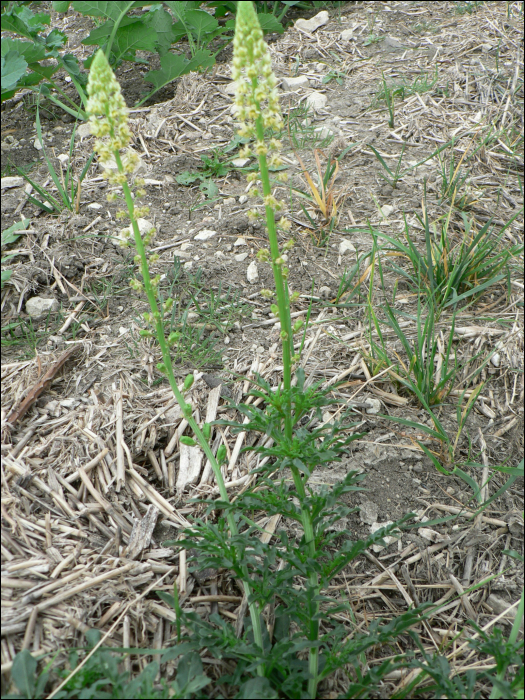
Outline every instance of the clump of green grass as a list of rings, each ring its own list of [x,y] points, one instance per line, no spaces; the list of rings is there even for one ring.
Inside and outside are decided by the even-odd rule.
[[[393,268],[398,275],[406,280],[413,291],[422,292],[435,304],[438,317],[442,309],[473,303],[491,286],[505,279],[508,267],[512,260],[523,252],[523,244],[509,246],[504,241],[506,230],[520,214],[520,209],[497,233],[490,220],[477,230],[473,221],[462,211],[463,229],[458,240],[452,232],[450,222],[452,208],[445,219],[430,223],[425,205],[423,217],[416,215],[424,231],[425,248],[422,253],[413,241],[406,218],[404,224],[405,242],[378,231],[377,235],[388,241],[390,251],[403,257],[410,264],[408,269],[393,263]]]
[[[381,86],[377,93],[371,107],[375,107],[381,102],[385,102],[389,111],[390,118],[389,123],[390,128],[394,129],[394,106],[395,98],[398,97],[402,100],[414,94],[422,94],[433,91],[439,80],[437,66],[433,74],[426,72],[422,72],[414,78],[412,82],[408,82],[404,79],[397,81],[387,81],[383,72]]]

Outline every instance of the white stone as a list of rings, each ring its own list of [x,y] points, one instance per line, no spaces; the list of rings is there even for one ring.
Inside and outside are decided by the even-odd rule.
[[[501,364],[501,355],[499,352],[495,352],[490,359],[491,364],[495,367],[499,368]]]
[[[381,207],[381,211],[382,215],[386,218],[387,217],[394,211],[394,207],[390,205],[386,204]]]
[[[378,511],[378,505],[371,501],[364,501],[360,507],[360,517],[362,522],[372,525],[377,523]]]
[[[144,184],[147,185],[153,185],[160,186],[164,184],[162,181],[157,180],[149,178],[144,178]]]
[[[138,226],[140,234],[143,235],[150,231],[154,226],[152,223],[147,220],[143,218],[139,218],[137,221]]]
[[[381,402],[377,399],[372,398],[368,398],[363,401],[370,407],[366,409],[366,413],[372,415],[378,414],[381,410]]]
[[[239,237],[234,243],[234,247],[244,246],[248,245],[243,237]]]
[[[61,154],[57,156],[57,159],[63,164],[61,165],[66,165],[66,164],[69,160],[69,155],[67,154]]]
[[[185,263],[184,262],[183,268],[184,266],[184,269],[188,270],[192,269],[194,264],[193,261],[189,261]]]
[[[234,197],[230,197],[225,199],[224,199],[222,203],[225,207],[229,206],[233,206],[236,202],[235,198]]]
[[[241,195],[239,198],[239,204],[243,204],[247,202],[248,198],[247,195]]]
[[[39,151],[42,150],[42,146],[38,137],[37,137],[34,142],[33,144],[35,149]]]
[[[348,253],[352,253],[357,251],[351,242],[346,240],[343,240],[339,245],[339,254],[342,255]]]
[[[38,319],[44,317],[50,312],[56,312],[59,308],[58,302],[54,299],[43,298],[37,297],[33,297],[26,302],[26,313],[33,318]]]
[[[64,399],[59,402],[60,406],[61,406],[70,410],[76,407],[80,403],[78,400],[74,399]]]
[[[255,261],[252,261],[248,267],[247,270],[247,279],[250,284],[251,284],[255,283],[258,279],[259,276],[257,266]]]
[[[242,262],[248,257],[248,253],[241,253],[236,255],[235,254],[234,259],[238,262]]]
[[[306,32],[311,33],[320,27],[328,23],[329,19],[329,15],[327,11],[323,10],[313,17],[308,20],[301,18],[296,21],[294,26],[298,29],[300,29]]]
[[[224,258],[225,256],[226,255],[222,252],[224,251],[216,251],[214,255],[218,258]]]
[[[353,38],[354,28],[350,28],[352,29],[346,29],[341,32],[341,37],[340,37],[342,41],[349,41]]]
[[[0,185],[2,190],[17,187],[23,186],[25,180],[21,177],[15,176],[5,177],[1,178]]]
[[[250,158],[236,158],[231,161],[231,162],[234,167],[241,168],[245,167],[250,162]]]
[[[323,139],[334,135],[335,134],[335,130],[329,126],[322,126],[314,129],[314,132],[320,135]]]
[[[75,140],[89,137],[91,134],[90,126],[89,122],[86,122],[79,125],[75,133]]]
[[[301,76],[297,77],[286,77],[282,79],[282,86],[284,90],[292,90],[309,87],[310,85],[308,78],[305,76]]]
[[[205,241],[213,237],[217,234],[217,231],[205,229],[201,231],[194,237],[194,240],[198,240]]]
[[[311,108],[315,111],[322,109],[326,106],[327,98],[324,94],[317,92],[312,92],[308,97],[306,101],[307,106]]]
[[[443,541],[446,537],[434,530],[430,528],[418,528],[418,534],[429,541],[434,543]]]
[[[102,205],[96,202],[93,202],[86,207],[89,209],[94,210],[98,210],[103,208]]]

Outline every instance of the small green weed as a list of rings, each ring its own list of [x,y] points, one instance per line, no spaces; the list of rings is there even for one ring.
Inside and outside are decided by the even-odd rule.
[[[334,68],[332,68],[322,79],[322,84],[326,84],[334,80],[340,85],[344,85],[344,81],[347,76],[346,73]]]
[[[389,83],[386,79],[383,72],[381,85],[371,106],[374,107],[383,101],[393,106],[394,98],[398,96],[402,100],[415,94],[423,94],[427,92],[431,92],[435,87],[439,80],[437,67],[434,73],[422,72],[409,83],[404,79],[400,82],[393,81]]]
[[[1,238],[1,263],[2,267],[1,274],[1,287],[3,290],[4,283],[8,281],[12,275],[12,271],[3,269],[3,266],[16,256],[16,253],[10,252],[6,250],[8,246],[16,242],[30,223],[30,219],[25,219],[15,223],[6,230],[2,231]],[[20,233],[15,232],[20,231]]]
[[[455,13],[459,15],[472,14],[478,10],[487,3],[482,0],[471,0],[473,1],[462,2],[456,2],[454,9]]]
[[[221,178],[226,176],[233,167],[230,159],[224,159],[224,150],[216,148],[209,154],[200,155],[203,165],[201,172],[184,171],[175,177],[176,181],[180,184],[186,186],[193,184],[198,181],[202,182],[199,187],[210,198],[216,195],[219,190],[211,178]]]
[[[289,108],[288,113],[283,115],[284,121],[284,128],[275,134],[276,138],[282,139],[287,135],[292,147],[299,150],[309,148],[327,148],[332,142],[335,136],[331,135],[325,135],[320,131],[316,131],[313,125],[311,112],[306,104],[302,103],[294,108]],[[269,132],[269,136],[274,135]]]
[[[379,35],[376,35],[372,33],[368,35],[365,39],[363,43],[364,46],[372,45],[373,44],[378,43],[384,39],[384,37]]]
[[[414,32],[419,34],[428,33],[435,33],[440,30],[434,25],[430,22],[423,21],[415,24],[412,28]]]
[[[20,359],[21,361],[35,357],[38,346],[43,344],[52,332],[51,323],[51,314],[49,314],[44,329],[35,329],[32,317],[22,318],[11,321],[1,328],[1,345],[5,347],[16,347],[20,352]],[[53,317],[53,329],[55,326],[55,320]],[[63,317],[59,314],[59,320]]]
[[[240,300],[241,291],[229,288],[223,291],[221,284],[216,292],[202,282],[203,269],[199,268],[194,274],[184,272],[179,258],[174,257],[173,267],[169,272],[167,278],[159,287],[159,298],[163,303],[166,298],[176,299],[165,322],[166,335],[177,339],[176,352],[172,355],[175,362],[197,368],[206,365],[222,365],[221,353],[215,349],[221,335],[225,335],[237,321],[251,313],[251,307]]]
[[[362,302],[361,289],[361,284],[363,280],[368,274],[370,269],[370,265],[365,265],[364,273],[362,270],[362,263],[372,256],[372,252],[360,255],[358,253],[356,263],[348,270],[346,268],[341,277],[336,295],[333,304],[338,307],[344,308],[356,305],[351,302],[357,292],[358,297],[358,303]]]
[[[59,200],[45,190],[28,176],[23,170],[15,166],[18,174],[28,181],[39,194],[41,199],[28,195],[28,200],[41,209],[49,213],[59,214],[65,208],[78,214],[80,200],[81,184],[93,160],[95,153],[91,154],[75,184],[74,173],[71,165],[74,147],[76,127],[73,131],[70,142],[69,154],[66,167],[60,161],[60,169],[58,175],[48,155],[43,142],[39,111],[37,106],[36,123],[37,134],[51,176],[60,196]]]

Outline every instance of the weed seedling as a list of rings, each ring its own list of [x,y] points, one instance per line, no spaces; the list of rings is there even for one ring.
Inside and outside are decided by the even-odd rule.
[[[17,172],[32,185],[42,198],[41,201],[29,194],[27,199],[45,212],[58,214],[65,208],[78,214],[80,201],[81,184],[93,160],[95,153],[91,154],[75,184],[71,163],[74,147],[76,127],[73,131],[70,142],[69,154],[66,167],[61,163],[58,175],[48,155],[43,142],[39,111],[37,106],[36,122],[37,135],[45,157],[49,172],[61,199],[56,198],[31,179],[23,170],[17,167]]]

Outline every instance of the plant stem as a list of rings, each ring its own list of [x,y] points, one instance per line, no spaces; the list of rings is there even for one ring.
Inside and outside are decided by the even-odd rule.
[[[210,463],[218,485],[220,497],[223,501],[230,502],[220,467],[207,441],[197,423],[191,414],[183,395],[177,385],[174,375],[169,348],[165,338],[162,317],[158,307],[155,294],[151,282],[145,250],[136,219],[131,215],[134,210],[134,203],[128,183],[124,181],[123,188],[126,203],[131,217],[131,221],[136,247],[141,259],[141,270],[145,289],[155,323],[155,329],[167,375],[171,388],[194,434]],[[260,611],[257,602],[251,602],[249,606],[255,642],[263,651],[263,640]],[[246,597],[250,598],[252,591],[247,567],[243,565],[243,585]],[[235,537],[238,533],[238,529],[232,513],[228,512],[226,516],[231,535]],[[120,154],[115,150],[115,159],[120,172],[124,172]],[[260,663],[257,669],[259,676],[264,676],[264,664]]]
[[[271,262],[275,283],[283,352],[283,388],[288,398],[288,402],[285,408],[285,419],[284,432],[286,438],[290,443],[293,439],[293,417],[291,399],[291,384],[293,340],[288,289],[282,270],[282,266],[275,262],[280,256],[273,208],[266,204],[265,208],[271,256]],[[291,469],[294,482],[301,504],[301,517],[305,539],[311,559],[315,559],[315,541],[311,514],[303,504],[306,497],[305,488],[307,477],[303,480],[297,467],[292,465]],[[318,646],[309,648],[309,666],[310,678],[308,684],[308,690],[311,698],[315,698],[317,693],[318,663],[319,657]],[[258,157],[264,198],[271,195],[271,188],[266,155],[262,152]],[[309,639],[313,642],[318,641],[319,625],[317,618],[320,606],[316,602],[310,622]],[[264,142],[264,130],[262,117],[260,113],[255,123],[258,142]],[[309,576],[309,584],[314,591],[315,596],[319,594],[319,582],[317,573],[313,570]]]

